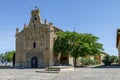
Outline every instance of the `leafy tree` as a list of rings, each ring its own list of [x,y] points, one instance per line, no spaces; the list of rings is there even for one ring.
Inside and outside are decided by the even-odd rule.
[[[2,58],[4,54],[2,54],[4,53],[0,54],[0,60],[2,60]]]
[[[68,32],[58,32],[57,34],[57,38],[54,43],[54,52],[59,55],[58,56],[57,60],[59,61],[60,60],[61,54],[66,55],[70,50],[70,36],[71,38],[70,34],[71,36],[70,32],[66,31]],[[61,62],[59,62],[59,63],[60,63]]]
[[[6,58],[7,62],[12,62],[13,60],[13,56],[15,52],[16,51],[9,51],[4,54]]]
[[[3,52],[1,55],[0,53],[0,59],[1,63],[2,63],[6,62],[6,58]]]
[[[82,34],[80,34],[76,32],[71,32],[67,31],[65,32],[58,32],[57,35],[57,39],[55,40],[54,47],[54,51],[55,53],[66,54],[68,53],[69,54],[74,58],[74,66],[76,66],[76,59],[81,56],[82,57],[88,55],[94,55],[99,53],[103,50],[102,45],[103,44],[98,43],[98,39],[99,39],[98,37],[94,36],[91,34],[86,34],[88,33]]]
[[[103,60],[103,63],[106,65],[111,65],[112,63],[116,63],[118,61],[118,57],[116,56],[114,56],[106,55]]]
[[[112,61],[110,55],[106,55],[103,60],[102,60],[105,65],[111,65]]]
[[[99,53],[103,50],[102,46],[103,45],[97,42],[99,38],[95,36],[91,35],[93,34],[88,34],[84,33],[86,34],[79,34],[79,36],[77,39],[75,36],[76,40],[75,41],[72,50],[73,48],[73,52],[71,52],[71,55],[75,58],[74,65],[75,67],[76,65],[76,59],[79,57],[83,57],[87,55],[95,55]]]
[[[113,63],[117,63],[118,61],[118,57],[113,55],[112,54],[111,59]]]
[[[13,60],[14,55],[15,51],[10,51],[0,54],[0,59],[2,63],[7,62],[5,61],[9,62],[12,62]]]

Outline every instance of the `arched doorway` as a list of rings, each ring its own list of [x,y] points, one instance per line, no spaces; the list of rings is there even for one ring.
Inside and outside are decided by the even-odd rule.
[[[37,68],[38,66],[38,61],[37,56],[36,58],[35,56],[31,58],[31,68]]]

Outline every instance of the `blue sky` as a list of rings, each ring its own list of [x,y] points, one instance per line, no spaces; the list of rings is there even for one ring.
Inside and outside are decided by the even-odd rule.
[[[16,27],[19,27],[21,31],[23,28],[24,23],[30,24],[29,23],[29,22],[31,15],[31,10],[34,9],[34,6],[38,6],[39,7],[41,12],[40,14],[43,20],[47,19],[49,22],[53,22],[54,25],[65,31],[67,30],[71,31],[75,30],[73,29],[75,28],[77,32],[82,33],[91,33],[94,35],[99,37],[100,38],[99,42],[102,43],[105,50],[103,51],[105,52],[112,55],[118,55],[116,47],[116,31],[119,27],[120,29],[120,0],[58,0],[60,1],[56,0],[0,0],[0,43],[0,53],[3,53],[7,51],[14,50],[15,50],[15,33]]]

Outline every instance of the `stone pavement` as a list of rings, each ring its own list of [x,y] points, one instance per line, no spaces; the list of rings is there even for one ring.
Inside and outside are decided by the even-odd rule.
[[[38,70],[41,71],[39,70],[43,71],[43,69],[0,69],[0,80],[120,80],[120,68],[75,68],[75,70],[66,72],[58,73],[40,73],[34,72]]]

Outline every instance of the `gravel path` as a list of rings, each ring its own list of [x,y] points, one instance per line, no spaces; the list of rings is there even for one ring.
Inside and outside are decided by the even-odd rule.
[[[120,80],[120,68],[76,68],[75,70],[66,72],[58,73],[37,73],[34,71],[43,71],[43,69],[0,69],[0,80]]]

